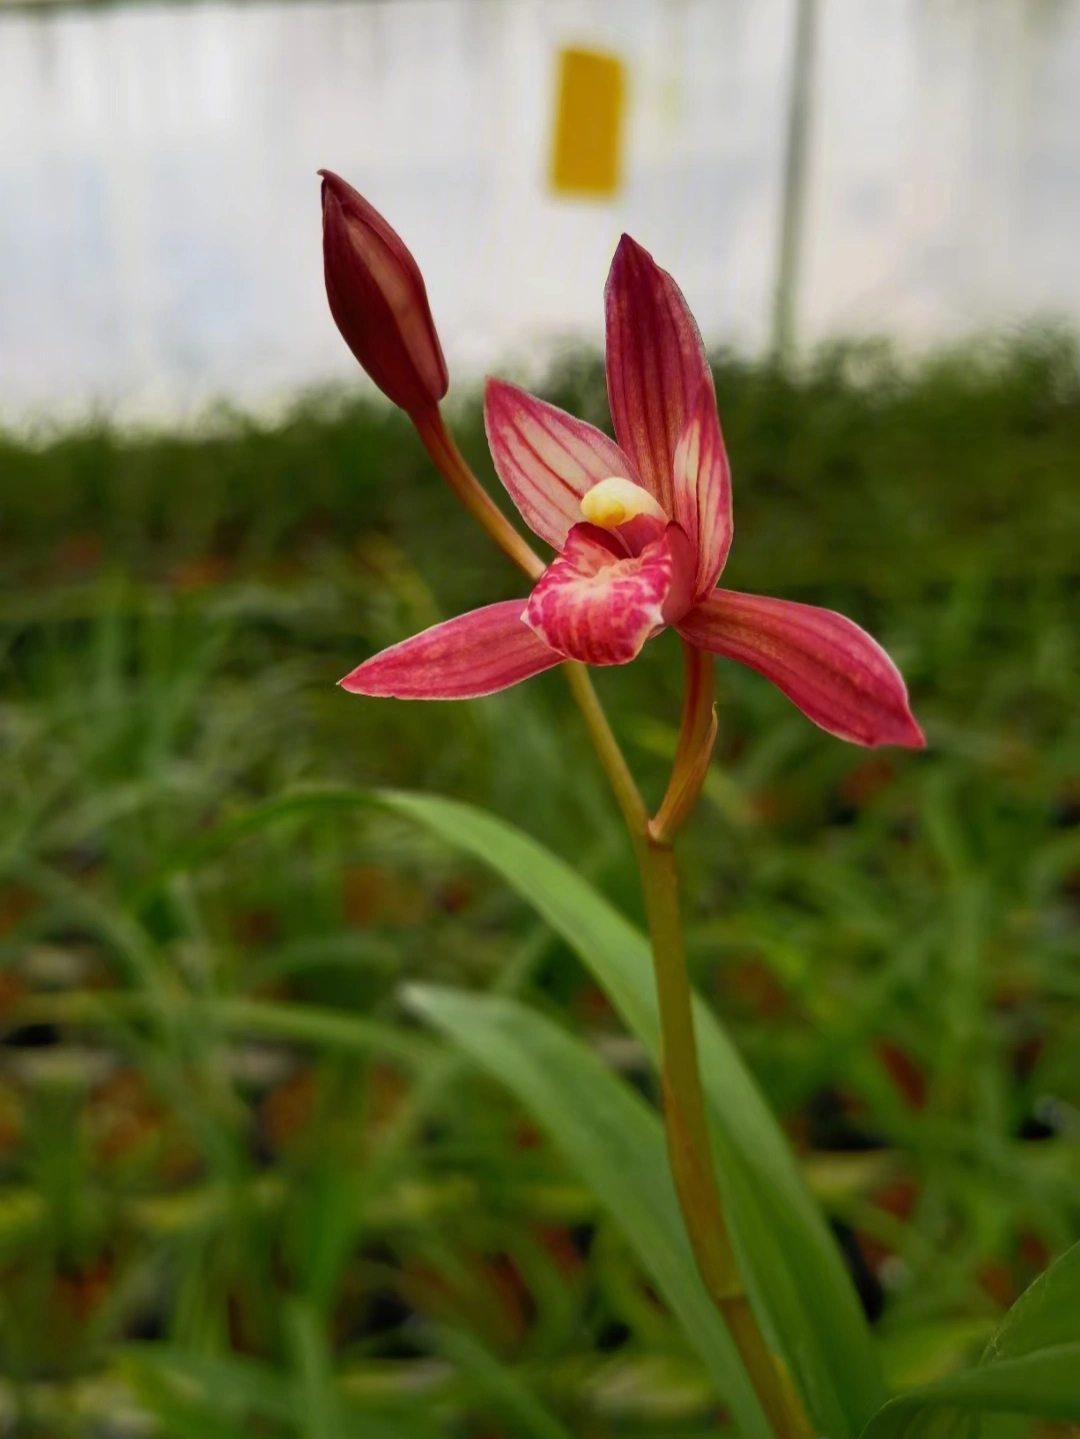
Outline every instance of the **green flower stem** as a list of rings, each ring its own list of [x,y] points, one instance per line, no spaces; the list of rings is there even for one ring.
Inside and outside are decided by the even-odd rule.
[[[590,678],[587,667],[575,662],[567,662],[563,667],[571,692],[578,706],[635,845],[646,842],[649,824],[648,812]]]
[[[691,993],[686,964],[676,862],[670,843],[695,806],[708,768],[716,732],[712,656],[684,643],[685,689],[680,734],[668,790],[652,821],[584,665],[568,661],[562,668],[628,827],[638,862],[653,953],[661,1031],[661,1080],[668,1155],[679,1203],[702,1278],[727,1325],[776,1439],[813,1439],[814,1432],[799,1397],[779,1360],[772,1355],[748,1300],[730,1240],[716,1179],[698,1062]],[[475,478],[436,411],[415,423],[428,452],[463,504],[511,559],[534,580],[546,566],[504,517]]]
[[[661,1032],[661,1078],[667,1148],[676,1191],[700,1273],[732,1336],[764,1412],[777,1439],[812,1439],[814,1432],[798,1396],[777,1359],[771,1353],[751,1307],[736,1262],[715,1177],[704,1097],[700,1078],[691,994],[686,964],[675,857],[670,845],[650,836],[636,844],[656,976]]]
[[[676,861],[671,847],[649,838],[637,847],[649,931],[653,949],[661,1029],[661,1077],[669,1156],[676,1187],[698,1264],[710,1292],[720,1307],[743,1292],[714,1177],[704,1098],[699,1075],[696,1038],[683,941]]]
[[[433,408],[428,414],[413,417],[414,424],[421,439],[437,468],[463,505],[501,549],[532,579],[536,580],[546,567],[545,563],[519,534],[474,475],[446,427],[439,409]]]

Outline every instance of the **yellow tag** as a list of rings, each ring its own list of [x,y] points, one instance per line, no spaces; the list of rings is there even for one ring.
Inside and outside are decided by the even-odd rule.
[[[551,185],[557,193],[598,197],[613,196],[620,188],[623,117],[625,104],[625,70],[621,61],[610,55],[576,49],[565,49],[559,53],[558,96],[551,169]]]

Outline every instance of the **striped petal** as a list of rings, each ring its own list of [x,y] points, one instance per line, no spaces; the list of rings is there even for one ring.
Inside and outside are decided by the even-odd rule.
[[[871,637],[846,617],[825,609],[767,597],[717,590],[708,600],[692,609],[677,628],[691,644],[748,665],[770,680],[817,725],[840,738],[866,746],[896,745],[922,749],[926,741],[910,710],[904,681],[888,655]]]
[[[732,500],[730,468],[720,426],[712,385],[702,388],[677,444],[673,463],[674,515],[690,539],[696,554],[695,597],[700,599],[712,591],[727,559],[733,536]]]
[[[599,430],[507,382],[489,378],[485,391],[485,426],[495,469],[529,528],[556,549],[561,549],[571,527],[581,520],[580,502],[583,495],[600,481],[611,476],[635,479],[632,467],[617,445]]]
[[[564,656],[553,651],[536,633],[522,622],[522,601],[511,600],[484,607],[446,621],[373,656],[339,682],[347,691],[368,696],[389,696],[405,699],[461,699],[477,697],[503,690],[562,662]]]
[[[562,555],[554,561],[534,588],[524,615],[525,622],[553,648],[573,659],[592,665],[624,664],[635,658],[649,638],[687,610],[693,574],[693,553],[680,527],[670,524],[664,536],[630,557],[614,535],[591,524],[579,524],[569,532]]]
[[[712,378],[698,328],[675,281],[629,236],[623,235],[614,258],[606,287],[606,356],[609,402],[617,440],[645,486],[651,490],[669,515],[674,515],[672,465],[677,444],[703,386],[713,391]]]

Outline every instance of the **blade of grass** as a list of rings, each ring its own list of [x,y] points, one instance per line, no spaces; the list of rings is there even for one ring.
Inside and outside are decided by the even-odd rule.
[[[863,1439],[897,1439],[904,1435],[913,1439],[931,1428],[939,1435],[944,1411],[959,1411],[960,1415],[984,1413],[1020,1414],[1047,1419],[1080,1421],[1080,1342],[1046,1349],[986,1367],[981,1367],[905,1394],[887,1403],[872,1419],[863,1432]]]
[[[756,1306],[765,1317],[788,1366],[798,1380],[822,1432],[834,1435],[856,1434],[884,1397],[876,1355],[854,1291],[828,1228],[806,1188],[787,1142],[750,1074],[714,1015],[699,1001],[696,1011],[703,1079],[711,1110],[722,1189]],[[477,809],[439,798],[382,792],[380,801],[422,822],[453,845],[467,850],[503,876],[566,940],[590,969],[626,1022],[655,1057],[658,1037],[650,952],[645,938],[569,867],[529,837]]]
[[[422,1036],[384,1022],[316,1006],[284,1002],[226,998],[187,1002],[178,995],[172,1006],[174,1024],[211,1022],[226,1034],[282,1040],[315,1047],[358,1053],[374,1052],[387,1055],[414,1067],[433,1064],[441,1057],[438,1048]],[[63,994],[34,996],[17,1004],[4,1019],[11,1028],[30,1023],[52,1023],[95,1026],[121,1031],[152,1012],[146,997],[121,991],[104,994],[74,991]]]
[[[295,1372],[296,1396],[295,1407],[298,1418],[298,1430],[303,1439],[343,1439],[342,1419],[331,1359],[321,1324],[314,1308],[302,1300],[294,1300],[288,1304],[285,1318]]]
[[[549,1412],[518,1375],[492,1355],[476,1338],[463,1331],[441,1326],[435,1330],[440,1351],[461,1370],[469,1374],[475,1384],[519,1429],[522,1434],[537,1439],[573,1439],[570,1431]]]
[[[1080,1247],[1077,1243],[1040,1275],[1006,1314],[975,1369],[912,1390],[885,1404],[873,1417],[864,1431],[864,1439],[897,1439],[952,1428],[959,1432],[965,1417],[972,1414],[1005,1413],[1060,1420],[1080,1420]]]
[[[409,1005],[438,1027],[478,1064],[511,1089],[561,1149],[617,1223],[638,1260],[681,1323],[688,1340],[700,1356],[745,1439],[766,1439],[770,1431],[732,1340],[704,1288],[686,1237],[668,1168],[661,1122],[655,1112],[581,1043],[517,1001],[416,985],[408,990]]]

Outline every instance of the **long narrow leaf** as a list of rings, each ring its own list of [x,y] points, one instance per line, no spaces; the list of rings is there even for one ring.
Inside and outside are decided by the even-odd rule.
[[[751,1295],[808,1402],[820,1431],[837,1439],[856,1434],[885,1398],[876,1352],[850,1280],[828,1228],[804,1184],[783,1133],[729,1038],[711,1012],[699,1001],[696,1012],[703,1078],[713,1118],[720,1180]],[[567,865],[529,837],[473,807],[435,797],[382,792],[382,802],[420,822],[492,867],[535,908],[582,958],[627,1024],[656,1056],[659,1036],[650,950],[645,937]]]
[[[989,1343],[981,1361],[984,1366],[1024,1356],[1035,1351],[1067,1344],[1080,1344],[1080,1242],[1064,1253],[1031,1284],[1007,1313]],[[1080,1366],[1075,1379],[1080,1394]]]
[[[913,1439],[925,1435],[960,1434],[969,1414],[1005,1413],[1060,1420],[1080,1420],[1080,1247],[1077,1243],[1034,1281],[1003,1319],[976,1368],[936,1383],[913,1389],[883,1406],[867,1425],[862,1439]]]
[[[432,1063],[438,1056],[431,1041],[392,1024],[315,1005],[222,997],[201,1002],[186,1012],[182,1001],[173,1001],[172,1016],[175,1022],[182,1018],[202,1023],[208,1019],[224,1033],[280,1040],[355,1053],[385,1054],[413,1067]],[[30,997],[15,1011],[20,1022],[64,1023],[109,1028],[139,1020],[152,1013],[144,995],[137,992],[114,990],[92,993],[78,991]]]
[[[436,1331],[439,1351],[460,1369],[470,1375],[475,1385],[532,1439],[574,1439],[569,1431],[549,1411],[518,1376],[491,1353],[472,1334],[441,1326]]]
[[[984,1367],[978,1367],[932,1385],[920,1387],[887,1403],[873,1418],[864,1431],[861,1439],[915,1439],[932,1428],[935,1435],[960,1430],[960,1417],[973,1413],[1009,1413],[1049,1419],[1080,1420],[1080,1343],[1053,1347]],[[953,1427],[941,1423],[948,1418],[951,1410],[955,1416]]]
[[[667,1166],[664,1139],[659,1119],[649,1106],[582,1044],[537,1013],[513,1000],[424,986],[408,990],[410,1005],[440,1028],[475,1061],[514,1092],[561,1149],[617,1223],[640,1262],[678,1319],[730,1408],[743,1439],[765,1438],[770,1432],[727,1330],[703,1287],[687,1240]]]

